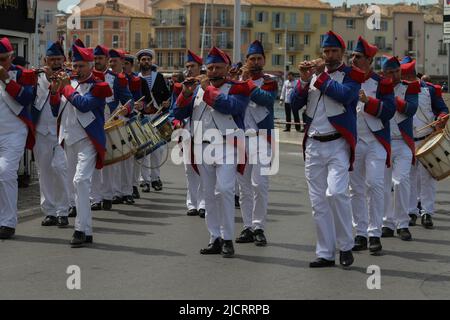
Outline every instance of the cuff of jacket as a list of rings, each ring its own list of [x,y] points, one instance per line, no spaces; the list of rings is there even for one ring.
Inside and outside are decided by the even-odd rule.
[[[16,98],[19,94],[22,88],[22,86],[15,81],[13,80],[12,80],[6,85],[5,89],[7,93],[11,95],[11,97]]]
[[[320,90],[325,82],[330,79],[329,75],[325,72],[322,72],[321,74],[316,80],[314,84],[315,87]]]
[[[405,113],[406,109],[406,101],[398,97],[395,97],[396,109],[399,113]]]
[[[203,101],[208,105],[212,107],[214,105],[217,98],[221,93],[221,91],[217,88],[211,85],[206,88],[203,98]]]
[[[63,96],[67,98],[65,99],[71,100],[72,95],[77,91],[70,85],[66,85],[61,91]]]
[[[377,99],[373,97],[368,97],[368,99],[369,101],[365,104],[364,109],[365,112],[375,117],[378,117],[380,112],[381,108],[380,100]]]
[[[193,95],[189,96],[190,97],[185,97],[181,92],[176,101],[177,106],[180,107],[185,107],[190,104],[193,98]]]

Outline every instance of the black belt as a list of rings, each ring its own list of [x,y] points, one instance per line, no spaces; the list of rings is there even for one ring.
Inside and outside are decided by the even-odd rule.
[[[339,133],[334,133],[334,134],[322,136],[312,136],[313,139],[322,142],[327,142],[336,140],[342,137],[343,136]]]
[[[430,136],[431,134],[418,138],[414,138],[414,140],[415,142],[424,140]]]

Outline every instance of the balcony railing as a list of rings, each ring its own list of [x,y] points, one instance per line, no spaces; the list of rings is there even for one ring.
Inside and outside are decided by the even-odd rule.
[[[290,52],[303,51],[304,49],[304,44],[294,44],[292,45],[288,44],[287,49],[288,52]]]
[[[438,55],[441,55],[446,56],[447,54],[447,50],[445,49],[438,49]]]
[[[412,39],[416,37],[419,37],[420,35],[419,31],[415,31],[411,32],[408,30],[406,30],[405,33],[405,37],[409,39]]]
[[[241,21],[241,27],[244,28],[253,28],[253,21],[249,20],[247,21]]]
[[[416,51],[414,50],[405,50],[404,53],[405,56],[409,56],[414,57],[416,56]]]
[[[180,40],[182,41],[175,41],[170,43],[167,41],[165,41],[153,43],[153,46],[150,47],[161,49],[175,49],[186,48],[186,41],[184,40]]]
[[[152,21],[152,26],[157,27],[181,27],[186,26],[186,21],[184,17],[179,17],[178,19],[166,20],[160,20],[156,19]]]
[[[317,24],[288,24],[287,27],[288,31],[293,32],[315,32],[317,29]]]

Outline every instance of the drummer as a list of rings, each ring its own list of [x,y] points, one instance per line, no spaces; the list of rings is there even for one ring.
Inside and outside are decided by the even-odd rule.
[[[411,185],[409,201],[409,215],[410,217],[409,226],[414,226],[419,215],[421,216],[421,224],[426,228],[432,228],[433,224],[432,217],[434,213],[434,207],[436,191],[436,181],[418,160],[412,167],[410,174]],[[421,91],[419,94],[419,104],[418,109],[413,119],[414,135],[414,139],[416,148],[427,138],[434,132],[433,128],[429,127],[423,130],[418,130],[432,122],[436,119],[440,121],[434,129],[444,127],[448,118],[443,119],[444,116],[448,114],[448,109],[442,97],[442,91],[440,86],[420,80]],[[402,79],[408,81],[417,81],[417,76],[415,66],[417,61],[406,55],[401,62],[401,69]]]
[[[125,59],[125,51],[118,49],[109,49],[109,65],[110,69],[105,73],[105,80],[113,90],[114,96],[106,100],[112,114],[120,104],[128,109],[125,116],[130,116],[133,110],[133,97],[129,89],[127,78],[123,72],[123,66]],[[112,165],[113,175],[112,179],[113,183],[113,204],[133,204],[134,202],[132,195],[133,190],[132,186],[133,172],[133,158],[128,159]]]
[[[141,102],[136,102],[144,96],[142,92],[142,78],[140,78],[136,72],[133,72],[135,61],[135,56],[130,54],[126,54],[125,57],[123,67],[123,71],[127,78],[129,85],[130,91],[132,95],[135,102],[135,110],[142,110],[145,103],[145,99]],[[136,159],[133,163],[133,185],[132,189],[133,189],[132,195],[133,199],[140,199],[140,194],[138,189],[140,172],[140,166]],[[133,112],[133,116],[137,116],[136,112]]]
[[[147,49],[142,49],[137,54],[137,58],[139,63],[140,71],[139,76],[145,80],[144,82],[147,86],[146,90],[152,98],[150,101],[154,100],[155,105],[151,109],[150,113],[156,112],[156,107],[163,106],[169,107],[170,92],[162,74],[157,72],[156,68],[152,63],[154,56],[153,50]],[[161,191],[163,186],[160,177],[160,168],[162,161],[162,155],[164,154],[166,146],[162,146],[144,158],[144,165],[141,170],[144,184],[143,192],[150,192],[150,184],[157,191]]]
[[[410,176],[411,163],[415,163],[415,149],[413,137],[413,117],[416,112],[418,105],[418,93],[420,93],[420,85],[418,81],[410,82],[402,81],[400,63],[396,57],[387,57],[386,55],[382,65],[384,76],[392,80],[394,88],[396,111],[393,118],[390,120],[391,142],[391,155],[392,163],[391,167],[385,169],[385,190],[384,201],[385,205],[382,232],[382,237],[393,237],[396,230],[401,240],[408,241],[412,239],[408,226],[409,220],[408,214],[409,208],[408,208],[410,189]]]

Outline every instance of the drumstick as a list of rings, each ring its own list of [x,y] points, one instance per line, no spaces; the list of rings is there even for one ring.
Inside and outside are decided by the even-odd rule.
[[[106,122],[107,123],[111,122],[117,115],[121,110],[123,110],[125,105],[129,104],[132,100],[131,99],[129,100],[123,105],[117,108],[116,109],[110,117]]]
[[[449,116],[449,114],[446,115],[441,118],[441,119],[434,121],[427,125],[417,130],[417,131],[421,131],[438,123],[442,120],[448,118]]]

